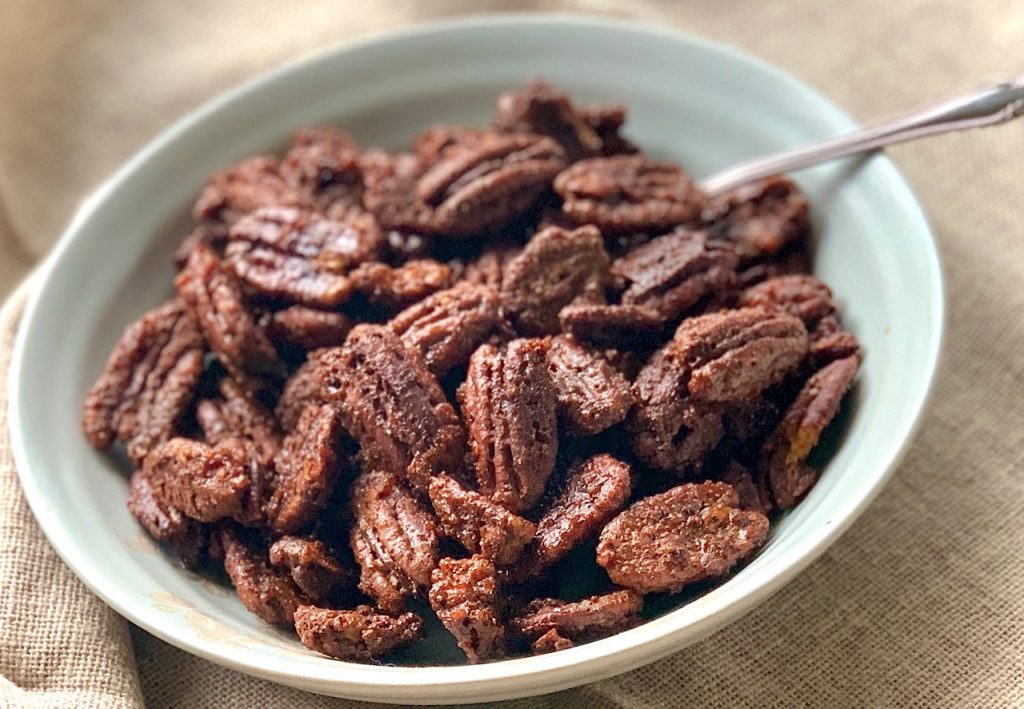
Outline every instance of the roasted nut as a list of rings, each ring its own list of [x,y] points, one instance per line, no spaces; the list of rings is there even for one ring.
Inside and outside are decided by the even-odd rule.
[[[498,565],[506,566],[515,562],[534,535],[536,528],[533,523],[509,512],[494,502],[476,492],[465,489],[449,476],[441,475],[431,480],[428,491],[431,502],[446,535],[455,539],[470,552],[477,554]]]
[[[353,326],[352,319],[341,313],[315,309],[304,306],[295,305],[273,313],[267,322],[266,331],[269,338],[278,346],[289,345],[308,351],[326,347],[340,346]]]
[[[713,236],[730,240],[735,244],[742,262],[746,263],[778,254],[788,245],[807,241],[810,231],[808,201],[795,183],[787,178],[775,176],[741,186],[712,200],[704,211],[703,218]]]
[[[418,490],[425,491],[431,477],[437,473],[461,470],[465,448],[465,433],[454,410],[417,351],[407,346],[386,326],[360,325],[353,329],[343,347],[325,351],[319,359],[324,398],[338,405],[344,427],[359,445],[365,468],[385,470],[404,477]]]
[[[259,545],[231,526],[221,529],[220,542],[224,557],[224,567],[243,605],[250,611],[269,624],[285,626],[292,626],[297,608],[305,601],[300,591],[287,573],[270,567],[266,558],[266,548]]]
[[[519,633],[532,640],[538,640],[551,632],[575,642],[586,642],[609,636],[640,624],[639,614],[643,607],[643,597],[633,590],[619,590],[604,595],[594,596],[575,602],[568,602],[557,599],[545,598],[534,599],[523,610],[509,621],[509,626]],[[557,646],[551,649],[562,649]]]
[[[547,355],[549,373],[557,397],[559,413],[568,430],[579,435],[594,435],[624,420],[633,402],[628,382],[600,356],[588,350],[574,341],[564,337],[554,337]]]
[[[323,541],[293,536],[285,536],[274,542],[269,549],[269,559],[272,566],[287,568],[294,582],[306,597],[315,602],[322,602],[335,587],[350,585],[352,578],[350,570],[344,567]]]
[[[573,642],[567,638],[562,637],[554,628],[541,635],[532,645],[533,654],[546,654],[552,652],[568,649],[574,646]]]
[[[152,448],[177,434],[180,420],[191,404],[203,367],[204,345],[196,322],[175,299],[150,312],[125,330],[110,356],[103,372],[86,397],[82,422],[84,432],[91,445],[101,450],[109,448],[115,438],[125,443],[129,457],[138,464]]]
[[[502,93],[497,99],[494,126],[503,132],[530,133],[546,136],[559,143],[570,161],[602,154],[604,143],[595,128],[576,110],[567,94],[540,80],[535,80],[519,91]]]
[[[576,223],[594,225],[605,233],[664,231],[697,219],[707,202],[706,197],[685,173],[675,164],[655,162],[642,155],[619,156],[595,158],[579,161],[563,171],[554,179],[554,188],[564,199],[563,212]]]
[[[302,414],[308,406],[326,403],[322,391],[323,386],[319,366],[320,357],[330,350],[320,349],[309,353],[306,360],[285,383],[275,409],[275,414],[283,429],[287,432],[294,430]]]
[[[200,225],[182,239],[175,251],[173,259],[177,270],[183,268],[187,262],[192,250],[200,243],[208,246],[221,256],[228,242],[228,236],[229,230],[228,226],[222,223],[209,223]]]
[[[163,502],[155,493],[147,477],[140,471],[136,471],[131,475],[127,508],[155,541],[169,544],[172,549],[186,568],[192,568],[196,566],[201,556],[207,540],[203,526],[188,517],[176,508]]]
[[[760,484],[743,465],[732,460],[719,478],[721,482],[731,485],[738,496],[738,505],[741,509],[755,511],[767,515],[771,512],[774,506],[770,492],[766,486]]]
[[[825,283],[813,276],[799,274],[770,278],[746,289],[740,295],[739,306],[758,306],[766,308],[778,308],[802,320],[810,331],[820,320],[835,313],[835,305],[831,291]]]
[[[576,339],[600,347],[652,349],[661,343],[665,320],[657,310],[644,306],[613,304],[570,304],[559,312],[559,320],[562,330]]]
[[[360,162],[364,183],[363,203],[374,215],[383,229],[404,232],[432,234],[436,231],[431,207],[417,198],[416,183],[426,167],[414,154],[391,154],[381,150],[370,150],[363,154]]]
[[[409,261],[398,267],[393,267],[377,262],[365,263],[351,273],[353,287],[371,303],[394,311],[405,308],[430,295],[449,286],[451,278],[450,266],[428,259]]]
[[[466,380],[459,390],[459,397],[466,422],[480,492],[513,512],[526,511],[539,500],[554,466],[558,443],[557,433],[556,400],[546,365],[547,342],[542,340],[514,340],[502,351],[490,345],[482,345],[471,357]]]
[[[609,523],[602,531],[597,549],[597,560],[615,583],[642,593],[661,592],[678,592],[691,583],[724,575],[738,562],[748,557],[766,539],[769,521],[762,513],[738,509],[739,499],[734,489],[724,483],[707,482],[699,484],[687,483],[636,502]]]
[[[462,279],[471,283],[490,287],[500,292],[504,282],[504,271],[507,266],[522,250],[522,246],[509,240],[486,246],[477,257],[467,263],[462,275]]]
[[[503,279],[502,292],[506,308],[514,325],[522,335],[544,335],[558,332],[558,313],[562,308],[578,298],[603,300],[603,291],[608,279],[609,258],[605,250],[600,233],[594,227],[587,226],[571,231],[553,227],[542,230],[533,237],[520,254],[507,264]]]
[[[481,557],[477,556],[469,559],[443,558],[433,572],[429,598],[430,604],[440,620],[456,639],[460,648],[465,652],[470,662],[474,664],[503,656],[505,651],[504,629],[500,617],[498,587],[494,564]]]
[[[814,365],[820,368],[831,362],[859,354],[860,344],[855,335],[843,329],[837,319],[833,316],[828,316],[820,320],[810,335],[809,355]]]
[[[197,418],[203,431],[206,442],[214,446],[229,438],[241,438],[250,440],[255,448],[259,462],[265,466],[270,466],[281,445],[281,432],[274,415],[263,406],[257,398],[253,383],[243,385],[229,377],[224,377],[218,384],[221,399],[203,400],[197,408]]]
[[[215,174],[211,177],[193,208],[193,216],[198,220],[209,220],[232,223],[245,215],[262,207],[283,206],[311,208],[314,203],[308,193],[289,184],[281,177],[277,160],[271,156],[256,156],[245,160],[229,169]]]
[[[422,620],[414,613],[404,613],[395,617],[378,613],[368,606],[361,605],[352,610],[334,610],[301,604],[294,612],[295,628],[301,642],[307,647],[335,659],[366,663],[378,661],[388,653],[402,646],[410,644],[422,636]]]
[[[383,610],[393,613],[401,611],[407,599],[420,595],[430,584],[432,570],[438,565],[438,532],[436,519],[392,474],[376,471],[361,474],[352,485],[351,500],[354,521],[350,535],[350,544],[361,570],[359,589],[376,600]]]
[[[359,148],[353,137],[333,126],[311,126],[299,130],[294,137],[292,146],[280,163],[279,171],[285,182],[294,187],[312,194],[319,208],[325,212],[340,204],[348,206],[360,204],[362,192],[362,177],[359,168]]]

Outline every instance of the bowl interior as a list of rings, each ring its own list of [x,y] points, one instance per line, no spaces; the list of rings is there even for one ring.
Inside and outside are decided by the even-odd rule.
[[[835,449],[821,480],[806,500],[776,525],[763,552],[725,584],[634,631],[551,656],[442,670],[344,665],[318,656],[246,612],[230,590],[181,571],[146,538],[124,507],[126,480],[122,466],[89,448],[79,430],[80,404],[123,327],[171,294],[171,252],[188,227],[188,209],[209,173],[253,153],[281,147],[293,129],[309,122],[338,122],[365,144],[399,148],[432,121],[485,124],[497,93],[541,75],[584,102],[626,102],[630,110],[626,133],[649,152],[678,161],[698,177],[738,160],[850,128],[851,122],[825,100],[775,70],[729,51],[665,31],[586,20],[520,17],[450,23],[364,42],[261,79],[231,93],[174,126],[124,168],[79,214],[51,259],[22,326],[11,384],[12,425],[18,465],[30,503],[50,539],[67,562],[105,600],[135,622],[179,646],[248,672],[317,691],[364,699],[407,701],[467,701],[550,691],[628,669],[694,641],[763,599],[823,549],[870,499],[900,454],[926,397],[939,348],[942,318],[941,280],[933,242],[916,202],[894,167],[883,157],[828,165],[796,176],[812,200],[817,239],[815,269],[836,291],[845,323],[863,342],[866,358]],[[407,659],[422,664],[458,662],[455,646],[443,638],[420,647]]]

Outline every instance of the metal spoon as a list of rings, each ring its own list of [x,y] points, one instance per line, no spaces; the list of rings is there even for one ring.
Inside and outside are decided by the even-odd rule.
[[[746,183],[776,174],[795,171],[845,156],[877,150],[885,146],[936,134],[1000,124],[1024,115],[1024,75],[1002,83],[985,85],[969,93],[955,97],[895,119],[860,129],[845,135],[833,137],[738,164],[700,180],[699,184],[709,195],[715,196]]]

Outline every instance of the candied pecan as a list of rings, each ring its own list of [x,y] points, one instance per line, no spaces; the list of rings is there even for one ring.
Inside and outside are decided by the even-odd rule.
[[[359,148],[354,139],[342,130],[332,126],[309,126],[298,131],[294,136],[293,144],[281,162],[279,170],[285,181],[294,187],[306,190],[314,195],[319,206],[326,211],[332,204],[340,201],[349,204],[359,204],[362,190],[362,181],[359,166]]]
[[[592,300],[603,299],[603,291],[608,278],[609,259],[599,231],[590,225],[571,231],[552,226],[537,233],[517,257],[511,260],[505,268],[502,290],[505,305],[514,325],[522,334],[533,335],[553,334],[558,332],[558,313],[562,308],[581,296]]]
[[[598,346],[622,348],[652,348],[661,341],[664,328],[664,319],[655,309],[646,306],[613,304],[571,304],[559,311],[559,320],[562,330],[578,340]]]
[[[819,368],[833,361],[859,354],[860,344],[855,335],[843,329],[838,320],[833,316],[828,316],[820,320],[810,335],[810,341],[809,352],[812,362]]]
[[[306,360],[291,376],[285,383],[282,392],[275,409],[275,415],[285,431],[293,431],[301,415],[308,406],[320,404],[325,402],[322,393],[322,384],[319,368],[319,360],[328,350],[321,349],[309,353]]]
[[[222,409],[221,402],[213,399],[203,399],[198,402],[196,408],[196,418],[203,435],[203,441],[211,446],[233,437],[233,431]]]
[[[492,287],[498,291],[502,288],[504,280],[504,271],[508,263],[514,259],[522,250],[522,246],[514,242],[508,241],[488,244],[477,257],[467,263],[461,277],[471,283]]]
[[[519,91],[509,91],[498,96],[494,126],[504,132],[530,133],[547,136],[558,142],[570,160],[602,154],[603,143],[596,130],[576,110],[567,94],[540,80],[535,80]]]
[[[337,451],[338,440],[341,429],[339,414],[333,405],[308,406],[301,415],[296,427],[286,436],[280,450],[274,459],[274,489],[266,510],[272,529],[278,533],[292,533],[308,524],[316,513],[324,507],[333,489],[340,467]]]
[[[446,628],[453,635],[471,663],[476,663],[504,656],[504,628],[501,622],[499,606],[501,602],[494,563],[478,555],[468,559],[443,558],[433,572],[429,596],[430,605]]]
[[[498,295],[492,288],[460,282],[452,288],[440,291],[411,306],[397,315],[389,322],[389,326],[407,344],[420,350],[429,369],[439,377],[458,364],[464,364],[477,346],[501,321]]]
[[[741,186],[712,200],[704,211],[703,218],[713,236],[728,239],[734,243],[743,263],[778,254],[790,244],[806,241],[810,232],[809,208],[807,199],[792,180],[778,175]]]
[[[253,384],[243,385],[228,376],[219,381],[220,400],[204,400],[197,409],[197,416],[207,443],[215,445],[228,438],[235,437],[251,440],[261,465],[270,465],[280,446],[281,433],[274,415],[258,401]]]
[[[539,500],[554,466],[558,444],[555,394],[546,367],[546,355],[549,345],[545,340],[520,340],[512,341],[502,352],[490,345],[482,345],[471,357],[466,379],[458,393],[466,423],[480,491],[514,513],[527,510]]]
[[[569,431],[581,435],[594,435],[624,420],[633,402],[628,382],[599,355],[587,349],[571,339],[560,336],[552,339],[547,356],[549,374],[557,397],[559,413]]]
[[[91,445],[100,450],[108,448],[115,438],[126,443],[128,456],[138,464],[152,448],[175,435],[181,418],[190,405],[203,368],[204,346],[197,324],[177,300],[173,300],[151,311],[125,330],[108,359],[104,371],[86,397],[82,422],[84,432]]]
[[[247,159],[227,170],[214,174],[207,183],[192,210],[193,216],[198,220],[208,220],[232,223],[245,215],[262,207],[273,206],[291,206],[309,208],[313,206],[311,196],[289,184],[280,175],[278,161],[272,156],[256,156]]]
[[[266,549],[230,526],[226,526],[220,531],[219,540],[223,552],[224,567],[243,605],[250,611],[269,624],[285,626],[293,625],[296,609],[305,602],[301,592],[286,572],[271,567],[266,560]]]
[[[775,504],[781,509],[788,509],[814,485],[819,473],[806,464],[807,457],[818,442],[822,433],[838,412],[844,395],[850,387],[859,366],[859,357],[851,356],[832,362],[811,376],[788,409],[775,431],[765,444],[761,461],[766,470]]]
[[[465,489],[449,476],[442,475],[432,479],[428,489],[429,497],[445,534],[455,539],[470,552],[478,554],[498,565],[510,565],[516,561],[533,536],[536,528],[532,522],[513,514],[477,492]]]
[[[726,435],[734,447],[745,449],[756,446],[751,452],[756,453],[764,439],[768,435],[778,422],[780,413],[774,402],[764,397],[749,400],[731,403],[725,411],[723,417]]]
[[[421,160],[424,165],[433,165],[442,160],[452,148],[466,148],[478,144],[485,132],[481,130],[446,124],[434,124],[416,136],[413,142],[413,153]]]
[[[738,258],[732,246],[723,242],[709,241],[703,232],[679,229],[654,239],[634,249],[613,263],[611,269],[613,276],[623,281],[626,287],[620,299],[623,305],[646,306],[656,311],[665,321],[673,321],[706,297],[721,293],[735,287]]]
[[[417,197],[416,184],[424,169],[424,164],[417,156],[409,154],[391,154],[381,150],[370,150],[363,154],[360,162],[364,183],[363,203],[384,229],[416,233],[433,234],[435,230],[432,208]]]
[[[370,262],[362,264],[350,274],[354,288],[366,298],[370,303],[394,310],[405,308],[437,291],[447,288],[451,280],[451,268],[447,265],[430,259],[411,260],[397,267],[392,267],[380,262]]]
[[[131,477],[129,487],[128,510],[156,541],[169,544],[186,568],[194,568],[199,560],[206,542],[206,534],[202,526],[182,513],[179,509],[167,504],[156,495],[150,481],[142,471],[135,471]]]
[[[300,640],[306,647],[336,659],[357,662],[375,662],[393,650],[412,643],[422,636],[422,619],[413,613],[403,613],[395,617],[375,612],[370,606],[361,605],[352,610],[337,610],[321,608],[309,605],[301,605],[294,612],[295,628]]]
[[[723,473],[719,476],[719,480],[732,486],[738,497],[738,508],[755,511],[767,515],[773,510],[773,503],[770,492],[765,486],[760,484],[743,465],[735,461],[731,461]]]
[[[299,305],[295,305],[273,313],[266,324],[267,335],[276,345],[289,344],[308,351],[321,348],[341,345],[353,325],[352,319],[342,313],[320,310]]]
[[[323,541],[293,536],[285,536],[274,542],[269,549],[269,562],[276,567],[287,568],[297,587],[311,600],[315,602],[323,601],[335,587],[349,585],[351,578],[350,570],[344,567]]]
[[[690,395],[709,402],[735,402],[749,400],[780,381],[800,364],[809,349],[806,329],[800,320],[786,313],[755,308],[742,308],[691,318],[683,322],[675,333],[674,342],[682,362],[688,373],[687,389]]]
[[[534,641],[532,645],[533,654],[546,654],[552,652],[568,649],[575,645],[570,639],[561,636],[556,629],[552,628]]]
[[[198,321],[207,343],[229,372],[244,379],[248,375],[277,375],[283,370],[275,349],[244,304],[240,285],[234,273],[224,267],[215,253],[208,246],[198,245],[192,252],[186,266],[178,275],[175,282],[179,294],[186,307]]]
[[[554,179],[554,188],[564,199],[563,212],[577,224],[593,224],[606,233],[636,232],[666,230],[698,218],[708,200],[682,169],[673,164],[656,162],[642,155],[624,155],[581,160],[563,171]]]
[[[564,154],[560,146],[548,138],[530,135],[503,135],[488,132],[468,145],[456,145],[442,154],[441,159],[427,170],[416,183],[416,196],[432,208],[432,227],[441,234],[460,236],[474,234],[500,226],[532,206],[550,185],[555,176],[565,165]]]
[[[602,155],[609,156],[624,154],[633,154],[639,152],[637,146],[619,133],[626,119],[626,106],[622,104],[609,104],[605,105],[587,106],[578,107],[577,112],[597,133],[602,143]]]
[[[229,230],[227,225],[220,223],[210,223],[200,225],[182,239],[175,251],[173,259],[177,270],[183,268],[187,262],[192,250],[199,244],[204,244],[210,247],[218,254],[222,254],[227,243]]]
[[[465,450],[465,433],[456,413],[417,351],[407,346],[388,327],[363,324],[353,329],[343,347],[325,351],[319,358],[324,398],[339,405],[344,427],[359,445],[366,469],[382,469],[403,476],[418,490],[425,491],[430,477],[442,471],[460,471]]]
[[[812,329],[822,319],[834,313],[835,307],[831,291],[825,283],[811,275],[798,274],[770,278],[746,289],[740,295],[739,306],[758,306],[768,308],[779,308],[802,320],[808,329]]]
[[[639,500],[611,521],[602,531],[597,549],[597,561],[617,584],[643,593],[660,592],[678,592],[691,583],[722,576],[737,563],[752,554],[766,539],[769,523],[767,517],[759,512],[739,509],[739,499],[734,489],[725,483],[706,482],[682,484],[665,492]]]
[[[642,622],[639,615],[643,607],[643,597],[633,590],[618,590],[604,595],[597,595],[575,602],[570,602],[549,598],[538,598],[533,600],[518,614],[509,621],[509,626],[519,633],[531,639],[536,640],[553,631],[561,637],[574,641],[592,641],[634,627]]]
[[[361,473],[352,486],[351,503],[354,521],[350,534],[350,544],[361,570],[359,589],[376,600],[379,606],[387,612],[397,612],[403,609],[406,599],[418,595],[429,586],[432,572],[438,561],[438,534],[436,518],[400,482],[393,474],[381,471]]]

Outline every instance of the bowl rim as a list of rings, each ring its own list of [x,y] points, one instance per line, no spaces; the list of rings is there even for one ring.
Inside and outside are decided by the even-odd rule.
[[[829,100],[787,72],[735,48],[659,24],[573,13],[501,13],[462,17],[373,32],[266,71],[210,99],[164,128],[83,201],[52,251],[31,277],[33,284],[19,324],[8,380],[10,429],[15,463],[27,501],[51,546],[86,586],[120,615],[172,645],[231,669],[296,687],[372,701],[400,698],[417,702],[475,701],[484,698],[509,698],[553,691],[621,673],[679,650],[678,635],[700,639],[736,619],[777,591],[840,537],[871,502],[902,459],[921,424],[923,412],[932,393],[945,334],[945,286],[936,241],[913,191],[888,157],[877,157],[887,181],[927,236],[927,253],[920,254],[930,275],[929,309],[936,328],[924,360],[926,381],[913,404],[914,414],[897,437],[863,495],[834,514],[835,522],[819,534],[802,538],[786,556],[728,594],[702,597],[699,610],[691,603],[631,630],[558,653],[478,665],[395,667],[356,664],[311,657],[311,661],[285,660],[273,667],[246,647],[225,651],[183,634],[169,617],[153,613],[147,603],[120,588],[116,582],[97,575],[76,552],[76,545],[32,474],[21,424],[23,397],[18,392],[28,347],[28,331],[57,264],[77,234],[108,197],[164,147],[232,102],[273,83],[367,46],[450,32],[499,27],[524,29],[556,23],[579,30],[609,30],[685,43],[751,66],[794,92],[814,100],[831,120],[852,129],[857,124]],[[688,607],[694,617],[682,623],[672,622]],[[516,683],[528,675],[532,680],[528,687]],[[386,698],[374,694],[384,689],[394,692]]]

